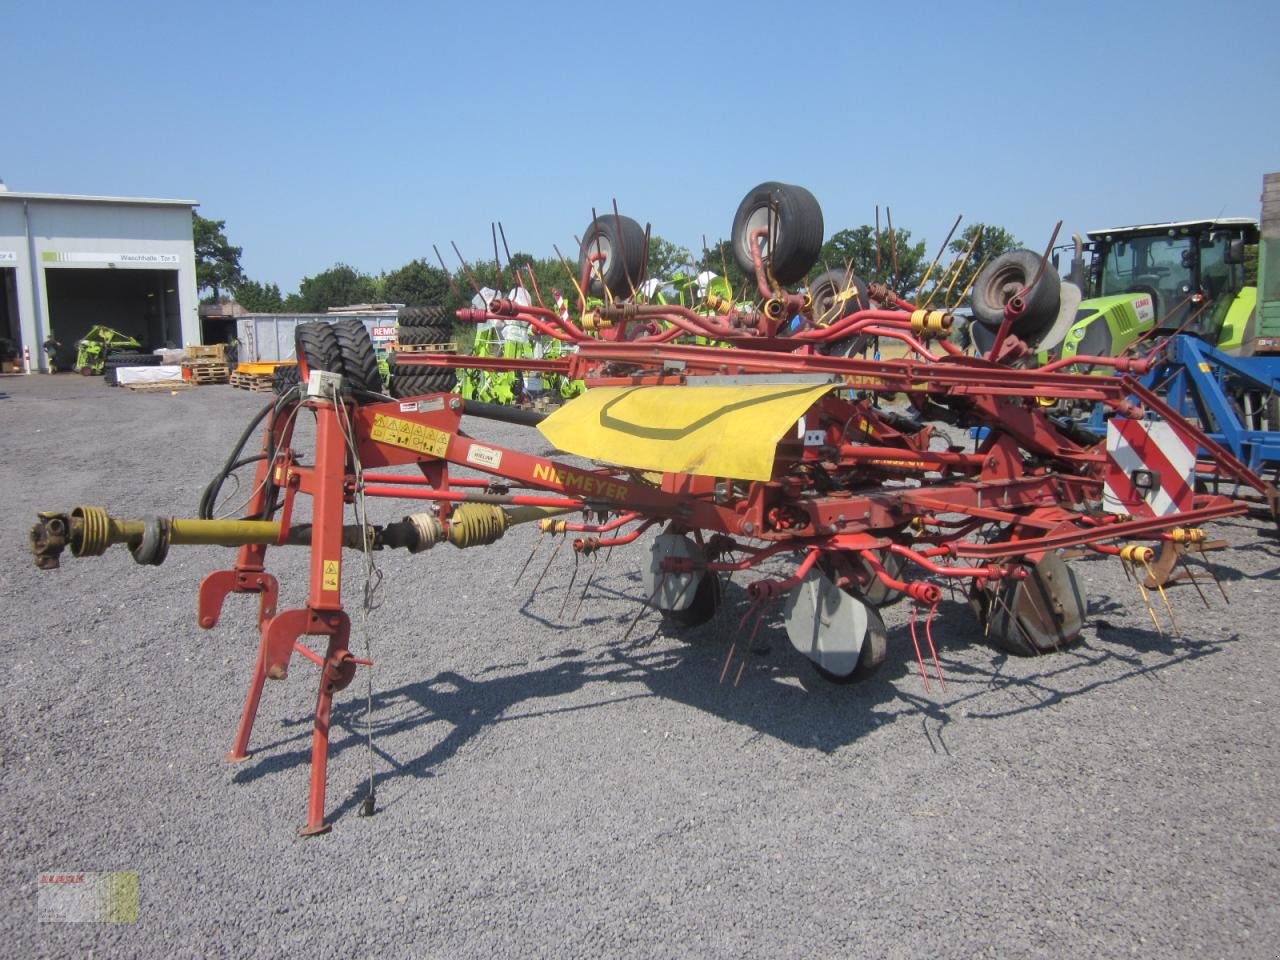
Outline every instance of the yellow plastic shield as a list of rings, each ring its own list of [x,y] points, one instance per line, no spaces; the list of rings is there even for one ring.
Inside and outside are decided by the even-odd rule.
[[[773,385],[741,386],[655,386],[594,388],[563,406],[538,425],[543,436],[562,451],[599,461],[646,470],[687,473],[746,480],[769,480],[772,476],[777,444],[815,402],[834,387],[830,385]]]

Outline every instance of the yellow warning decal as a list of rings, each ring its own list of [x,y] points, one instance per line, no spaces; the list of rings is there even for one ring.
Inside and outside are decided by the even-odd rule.
[[[322,589],[326,591],[338,591],[340,584],[340,562],[336,560],[325,560],[323,566]]]
[[[1202,372],[1208,373],[1212,371],[1211,365],[1207,362],[1201,361],[1198,366]]]
[[[370,435],[372,440],[442,458],[446,457],[450,434],[418,423],[376,413]]]

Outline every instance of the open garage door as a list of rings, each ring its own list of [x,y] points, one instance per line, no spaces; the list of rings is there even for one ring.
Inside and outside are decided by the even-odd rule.
[[[16,268],[0,268],[0,362],[8,361],[21,356],[22,341],[17,299]],[[33,350],[33,360],[38,358]]]
[[[148,350],[168,345],[182,346],[177,270],[50,268],[44,270],[51,329],[65,350],[74,354],[74,344],[95,324],[105,325],[135,338]]]

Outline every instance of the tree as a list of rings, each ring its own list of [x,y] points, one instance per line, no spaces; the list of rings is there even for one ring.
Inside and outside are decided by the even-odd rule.
[[[382,277],[382,296],[389,302],[410,305],[422,305],[443,304],[448,294],[450,278],[444,271],[422,259],[416,259]]]
[[[222,290],[232,288],[244,279],[240,265],[241,247],[232,246],[225,235],[225,221],[217,221],[201,217],[193,211],[192,232],[196,263],[197,289],[211,291],[206,302],[216,302]]]
[[[677,271],[692,264],[693,260],[689,250],[654,234],[650,239],[647,264],[647,277],[668,280]]]
[[[700,271],[709,271],[728,280],[736,297],[745,296],[749,298],[755,297],[755,285],[738,266],[734,258],[731,241],[721,240],[709,249],[705,250],[697,265]]]
[[[376,284],[374,278],[360,272],[348,265],[340,263],[314,277],[306,277],[301,281],[296,301],[300,305],[299,312],[317,313],[326,311],[329,307],[371,302],[376,298]]]
[[[854,273],[867,283],[884,283],[901,296],[909,298],[915,293],[928,265],[924,240],[912,245],[910,229],[896,228],[891,242],[887,229],[880,231],[878,246],[874,228],[868,224],[854,229],[840,230],[822,245],[818,262],[811,272],[811,279],[826,270],[851,268]]]
[[[244,279],[234,286],[232,291],[236,301],[249,312],[258,313],[275,313],[284,311],[284,301],[277,283],[262,283],[248,279]]]

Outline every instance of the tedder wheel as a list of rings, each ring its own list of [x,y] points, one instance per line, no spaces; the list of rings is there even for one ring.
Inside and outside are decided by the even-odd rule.
[[[355,318],[343,318],[332,324],[338,345],[344,374],[344,383],[350,390],[379,394],[384,391],[376,354],[369,332],[363,321]]]
[[[1005,305],[1029,284],[1040,269],[1042,258],[1032,250],[1018,249],[1000,255],[985,266],[976,279],[972,291],[972,309],[977,321],[997,329],[1002,325]],[[1040,333],[1052,324],[1057,315],[1060,303],[1061,281],[1050,264],[1046,264],[1039,280],[1027,295],[1026,308],[1009,332],[1025,340]]]
[[[397,333],[398,342],[403,345],[436,344],[446,343],[452,339],[452,329],[443,325],[408,325],[401,323],[398,328]]]
[[[273,392],[278,396],[282,396],[295,388],[301,382],[299,366],[295,364],[284,364],[276,367],[273,374],[272,381]]]
[[[342,353],[332,324],[317,321],[299,324],[295,329],[295,343],[300,379],[305,379],[312,370],[343,373]]]
[[[765,182],[752,189],[742,201],[734,217],[731,238],[735,262],[749,276],[754,276],[755,270],[751,247],[751,234],[759,229],[772,230],[772,239],[766,235],[761,248],[764,261],[780,285],[792,284],[802,279],[817,261],[823,241],[824,225],[821,209],[814,195],[803,187],[775,182]]]
[[[812,301],[814,323],[819,326],[828,326],[849,315],[869,308],[865,283],[856,275],[846,270],[828,270],[809,283],[809,291]]]
[[[451,326],[451,317],[447,307],[436,305],[426,306],[408,306],[400,308],[397,312],[397,322],[402,325],[411,325],[418,326],[433,325],[447,327]]]
[[[690,629],[701,625],[711,620],[715,615],[721,603],[722,593],[718,574],[711,571],[704,571],[694,592],[692,601],[687,608],[679,610],[661,610],[662,616],[666,622],[679,629]]]
[[[1058,552],[1047,553],[1031,570],[1028,577],[1008,585],[997,585],[994,592],[975,589],[970,592],[970,603],[992,642],[999,649],[1014,656],[1034,656],[1059,650],[1079,640],[1087,610],[1074,573]]]
[[[648,251],[644,229],[635,221],[628,217],[607,213],[596,218],[587,228],[582,239],[578,264],[580,274],[584,269],[589,257],[599,255],[605,259],[596,262],[591,271],[589,294],[594,297],[604,297],[605,287],[613,297],[629,297],[643,281],[648,259]]]
[[[857,593],[841,588],[820,568],[814,567],[800,584],[787,595],[783,615],[788,638],[794,647],[808,658],[816,672],[830,683],[844,684],[857,682],[872,676],[884,662],[887,650],[887,633],[881,615]]]

